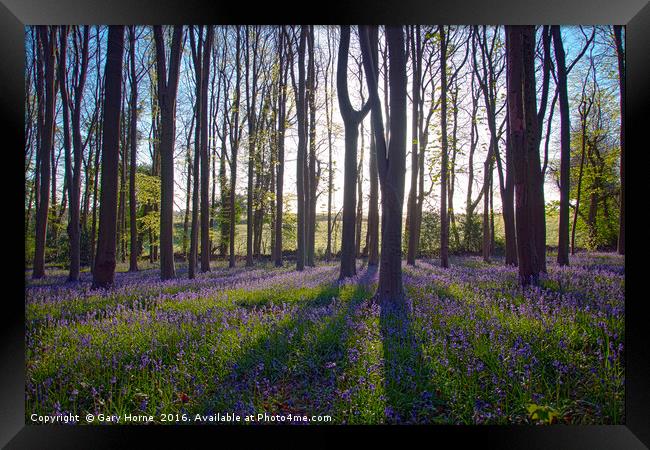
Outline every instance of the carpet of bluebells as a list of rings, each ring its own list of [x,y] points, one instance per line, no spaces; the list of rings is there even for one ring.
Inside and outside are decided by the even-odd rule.
[[[33,282],[26,270],[26,415],[84,414],[236,414],[331,415],[333,424],[426,423],[431,424],[594,423],[624,423],[624,257],[592,252],[571,257],[571,267],[558,267],[549,255],[548,270],[539,287],[522,289],[517,285],[517,270],[498,261],[488,264],[475,257],[452,257],[450,269],[442,269],[435,260],[418,260],[416,267],[404,266],[405,306],[380,304],[371,298],[379,275],[359,262],[358,275],[339,284],[337,263],[322,263],[303,272],[268,265],[231,269],[218,262],[212,271],[189,281],[181,268],[175,281],[160,282],[158,270],[116,274],[116,287],[107,291],[91,291],[90,275],[85,272],[80,283],[66,284],[63,270]]]

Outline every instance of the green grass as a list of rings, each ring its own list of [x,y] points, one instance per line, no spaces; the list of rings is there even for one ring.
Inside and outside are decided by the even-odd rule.
[[[160,284],[155,271],[112,293],[102,294],[54,283],[28,289],[26,311],[26,415],[65,412],[76,414],[151,414],[161,423],[166,414],[208,415],[213,413],[305,415],[330,415],[333,424],[426,423],[430,424],[523,423],[621,424],[624,419],[623,355],[617,350],[624,340],[624,315],[611,309],[621,306],[625,279],[616,271],[590,271],[590,263],[621,267],[622,258],[594,254],[587,265],[560,269],[552,263],[539,291],[522,291],[516,283],[516,270],[481,262],[478,258],[454,257],[451,270],[420,262],[416,268],[405,268],[407,304],[402,308],[376,302],[371,298],[376,285],[363,283],[337,284],[335,262],[301,274],[267,265],[229,272],[222,261],[215,263],[214,272],[185,283]],[[242,278],[244,286],[229,287],[227,276]],[[210,289],[211,280],[225,277],[214,289]],[[254,285],[262,272],[270,276]]]

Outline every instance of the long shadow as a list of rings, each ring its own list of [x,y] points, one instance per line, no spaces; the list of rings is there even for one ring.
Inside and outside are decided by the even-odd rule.
[[[406,302],[381,302],[380,307],[380,325],[383,344],[385,396],[386,400],[385,416],[387,423],[439,423],[442,403],[437,397],[434,375],[425,363],[421,348],[422,342],[414,329],[412,312]]]
[[[328,296],[305,299],[290,319],[274,327],[271,332],[260,337],[233,362],[227,378],[219,382],[215,391],[204,407],[210,413],[233,411],[241,416],[260,413],[308,416],[319,414],[332,414],[336,398],[336,377],[346,352],[346,320],[370,294],[365,285],[358,285],[347,291],[342,306],[332,305],[331,285],[323,285],[322,291]]]
[[[358,283],[369,288],[376,281],[376,277],[378,272],[378,265],[368,265],[366,270],[364,272],[359,278]]]

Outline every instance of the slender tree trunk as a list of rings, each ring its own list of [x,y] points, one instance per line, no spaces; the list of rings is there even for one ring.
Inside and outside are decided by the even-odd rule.
[[[93,288],[104,288],[111,287],[114,281],[114,274],[116,262],[116,226],[119,150],[122,64],[124,45],[124,26],[109,26],[108,41],[105,72],[105,98],[103,118],[102,172],[98,244],[93,275]]]
[[[449,224],[447,204],[448,152],[447,129],[447,76],[446,72],[447,46],[444,25],[439,27],[440,33],[440,55],[441,89],[441,115],[441,150],[442,154],[441,163],[441,194],[440,207],[441,229],[441,241],[440,255],[441,267],[445,268],[449,267],[448,255],[449,239]]]
[[[468,157],[468,176],[467,191],[465,211],[464,244],[466,251],[474,251],[470,243],[471,239],[474,211],[483,195],[483,190],[480,189],[479,196],[476,200],[472,200],[472,195],[474,179],[474,155],[479,141],[477,121],[473,119],[477,116],[478,108],[478,102],[480,94],[476,88],[474,83],[476,78],[474,72],[471,81],[472,103],[471,116],[472,120],[470,126],[470,145]],[[476,51],[475,44],[472,51]]]
[[[379,188],[377,160],[377,155],[374,125],[371,120],[370,130],[369,179],[370,183],[369,192],[368,218],[367,225],[368,259],[368,266],[376,266],[379,261]],[[378,71],[376,67],[378,60],[378,28],[372,27],[368,32],[370,50],[375,66],[375,83],[378,84]]]
[[[314,31],[314,26],[310,25],[307,39],[309,56],[308,67],[308,93],[309,115],[309,159],[308,190],[309,194],[308,199],[308,224],[306,235],[306,264],[311,267],[315,267],[315,248],[317,184],[321,167],[315,168],[318,163],[316,156],[316,94],[317,82],[315,66]]]
[[[207,36],[204,43],[202,63],[200,115],[200,127],[201,141],[200,152],[201,166],[200,170],[201,182],[201,263],[201,272],[206,272],[210,271],[210,256],[211,252],[210,243],[210,226],[209,182],[210,174],[209,156],[208,147],[208,88],[210,61],[210,57],[214,33],[214,27],[211,25],[207,25]]]
[[[619,82],[620,104],[620,190],[619,201],[620,205],[619,228],[617,250],[619,254],[625,255],[625,97],[626,93],[625,72],[625,53],[623,48],[622,31],[622,26],[614,25],[614,34],[617,53]]]
[[[126,178],[128,154],[128,145],[130,128],[127,126],[126,95],[123,98],[121,115],[120,120],[121,139],[120,146],[121,150],[120,155],[119,169],[118,214],[117,237],[118,241],[118,255],[120,262],[124,263],[126,250],[125,246],[126,224]],[[123,77],[122,91],[126,92],[126,84]]]
[[[417,197],[418,185],[419,142],[418,141],[419,123],[418,118],[420,97],[421,64],[420,49],[421,45],[420,30],[420,25],[411,27],[412,35],[411,40],[411,58],[413,66],[412,91],[412,126],[411,173],[410,191],[408,199],[407,212],[407,235],[408,239],[407,264],[414,266],[417,252],[417,230],[418,226],[416,201]]]
[[[492,163],[494,152],[494,140],[491,140],[488,154],[484,163],[483,199],[483,211],[482,234],[483,235],[482,242],[482,254],[484,262],[491,262],[491,236],[489,222],[489,187],[491,183],[493,165]]]
[[[45,111],[41,137],[40,152],[40,186],[39,202],[36,217],[36,224],[35,249],[33,265],[33,279],[42,278],[45,274],[45,253],[48,217],[49,210],[51,159],[53,147],[55,96],[54,86],[55,44],[55,27],[39,26],[39,35],[43,53],[44,67],[44,93]]]
[[[93,170],[94,176],[93,182],[92,221],[90,247],[90,266],[94,272],[94,269],[97,229],[97,211],[98,191],[99,169],[99,164],[101,149],[99,144],[100,138],[100,132],[98,127],[96,134],[96,148],[94,160],[94,166]],[[104,109],[102,105],[102,111]]]
[[[325,101],[327,128],[328,148],[328,185],[327,218],[327,243],[325,253],[325,257],[328,262],[332,256],[332,207],[333,185],[333,161],[332,157],[333,143],[332,117],[333,109],[333,86],[334,76],[333,69],[334,67],[330,35],[329,30],[327,35],[328,49],[328,60],[325,72]],[[330,75],[330,63],[332,67]]]
[[[577,185],[576,204],[574,212],[571,236],[571,254],[575,255],[575,235],[578,216],[579,212],[581,191],[584,165],[586,150],[587,131],[586,127],[587,115],[592,105],[586,106],[584,95],[584,86],[583,88],[583,97],[579,109],[581,120],[581,154]]]
[[[233,119],[230,127],[231,147],[230,170],[231,168],[229,192],[230,200],[230,213],[229,224],[230,228],[229,239],[229,268],[235,267],[235,239],[236,217],[236,195],[235,191],[236,187],[237,161],[237,157],[239,148],[240,132],[239,118],[241,91],[240,93],[241,83],[241,43],[240,28],[237,26],[235,70],[236,74],[235,98],[232,105],[233,113]]]
[[[130,228],[130,248],[129,271],[133,272],[138,270],[137,262],[139,254],[138,251],[138,237],[136,217],[137,212],[136,195],[137,144],[137,103],[138,105],[137,75],[135,67],[135,44],[136,46],[135,26],[129,26],[129,43],[130,41],[129,52],[131,83],[130,114],[130,150],[129,183],[129,206]]]
[[[298,134],[297,165],[297,224],[298,228],[297,233],[296,270],[301,271],[304,269],[305,261],[305,231],[306,227],[305,222],[305,159],[307,151],[306,109],[305,80],[305,50],[307,34],[307,30],[305,26],[301,26],[301,30],[298,54],[298,83],[296,95],[296,100],[298,120]]]
[[[228,183],[226,169],[226,151],[227,153],[225,134],[225,126],[223,131],[224,137],[222,142],[219,165],[220,204],[220,215],[219,226],[220,230],[219,251],[221,257],[225,259],[229,237],[229,212],[228,203],[229,199],[228,188]],[[224,110],[224,116],[228,113]]]
[[[403,27],[386,27],[386,31],[390,60],[389,70],[390,84],[390,144],[386,145],[381,108],[379,101],[376,77],[377,69],[371,53],[367,29],[360,30],[361,45],[370,99],[377,151],[378,172],[382,191],[382,235],[380,269],[377,296],[379,300],[399,304],[403,302],[404,297],[401,262],[402,250],[402,212],[405,180],[406,150],[406,89],[407,81]]]
[[[454,198],[456,175],[456,162],[458,151],[457,141],[458,117],[458,111],[459,107],[458,102],[458,88],[457,83],[455,80],[452,96],[452,114],[453,120],[451,146],[452,150],[452,155],[449,170],[448,193],[448,206],[450,227],[453,234],[455,250],[457,250],[460,245],[460,238],[456,222],[454,210]]]
[[[511,139],[511,135],[509,131],[509,121],[507,118],[506,129],[506,171],[504,187],[502,195],[502,207],[504,222],[506,244],[505,263],[507,265],[517,266],[518,262],[517,255],[517,243],[515,219],[514,196],[514,169]],[[509,107],[506,104],[506,114],[508,114]]]
[[[557,262],[561,266],[569,265],[569,208],[570,186],[570,118],[567,85],[567,79],[565,61],[565,55],[559,26],[552,26],[551,28],[554,45],[558,79],[558,88],[560,104],[561,131],[560,135],[561,139],[560,174],[560,199],[559,228],[558,233],[559,237]]]
[[[278,123],[277,162],[276,193],[276,207],[275,232],[275,266],[280,268],[283,264],[283,257],[282,253],[283,241],[282,231],[283,227],[283,195],[284,173],[284,157],[286,114],[287,86],[287,75],[288,65],[285,59],[286,57],[285,30],[283,26],[280,31],[279,46],[279,86]]]
[[[540,268],[538,258],[535,220],[537,220],[535,187],[540,177],[534,170],[534,134],[536,130],[536,111],[534,89],[534,26],[506,26],[507,95],[512,151],[514,162],[514,176],[516,203],[516,222],[519,274],[520,283],[524,286],[538,283]],[[539,162],[539,151],[536,156]],[[533,98],[529,98],[532,92]]]
[[[65,173],[64,193],[67,189],[71,194],[74,189],[72,181],[72,161],[70,135],[70,103],[68,91],[67,70],[67,44],[69,31],[68,26],[60,26],[59,31],[60,43],[59,47],[58,68],[58,84],[60,92],[62,106]],[[79,254],[78,227],[76,230],[71,219],[68,224],[67,232],[70,242],[70,264],[68,281],[77,281],[79,276]]]
[[[354,110],[349,100],[347,81],[347,66],[350,35],[350,26],[342,26],[338,58],[337,81],[337,90],[339,105],[344,124],[345,132],[344,196],[342,234],[341,262],[340,279],[342,279],[356,275],[355,229],[357,166],[357,158],[358,126],[370,109],[370,101],[366,102],[359,112]]]
[[[194,131],[195,136],[194,145],[193,170],[192,213],[192,219],[190,243],[190,257],[188,263],[188,279],[194,279],[196,272],[196,267],[198,262],[199,242],[199,209],[201,182],[201,132],[203,110],[202,105],[203,100],[202,89],[202,80],[203,76],[202,65],[202,59],[203,55],[201,51],[203,43],[203,27],[199,25],[198,34],[198,41],[195,40],[193,27],[190,30],[190,37],[196,82],[195,85],[195,117],[196,127]]]
[[[166,280],[175,277],[173,242],[174,162],[175,122],[175,108],[180,62],[180,56],[183,30],[182,26],[174,26],[170,52],[169,75],[167,71],[165,53],[165,47],[162,26],[154,26],[154,33],[156,48],[157,76],[160,114],[161,114],[161,138],[160,142],[161,180],[160,235],[160,257],[161,279]]]
[[[69,210],[70,214],[68,227],[70,239],[70,267],[69,280],[78,281],[81,263],[81,222],[80,218],[81,172],[81,167],[83,163],[83,148],[81,136],[81,126],[80,122],[81,104],[86,77],[88,61],[89,33],[89,27],[85,26],[79,55],[77,55],[77,60],[81,67],[73,72],[76,76],[74,90],[74,99],[72,111],[72,129],[73,161],[72,176],[69,183]]]
[[[186,261],[189,263],[188,241],[189,239],[188,233],[190,232],[189,226],[190,210],[190,201],[192,190],[192,155],[190,149],[190,139],[193,128],[193,119],[192,124],[188,133],[187,144],[187,172],[186,195],[186,199],[183,226],[183,232],[182,251]]]
[[[365,145],[363,121],[360,125],[360,134],[361,138],[360,149],[360,156],[357,171],[357,196],[358,200],[356,212],[357,222],[356,220],[355,239],[355,251],[356,257],[361,257],[361,239],[363,216],[363,172],[364,150]]]
[[[248,25],[246,28],[246,53],[245,66],[246,96],[248,124],[248,148],[249,152],[248,163],[247,213],[246,266],[253,266],[253,223],[254,189],[253,185],[254,179],[254,172],[256,153],[256,122],[257,118],[256,113],[257,83],[257,55],[256,48],[251,51],[250,34]],[[252,53],[252,87],[250,84],[250,78],[249,69],[251,53]],[[254,46],[257,41],[257,35],[253,44]]]

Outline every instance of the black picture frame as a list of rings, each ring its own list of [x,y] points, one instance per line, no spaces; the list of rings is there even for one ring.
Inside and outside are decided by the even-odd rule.
[[[24,212],[24,177],[18,167],[24,163],[24,70],[25,64],[24,25],[61,24],[173,24],[223,23],[406,24],[626,24],[626,130],[634,164],[648,145],[644,141],[648,120],[650,65],[650,4],[645,0],[545,0],[529,4],[516,0],[482,1],[478,0],[437,3],[420,0],[362,0],[353,4],[337,0],[318,5],[305,2],[295,6],[278,2],[267,2],[261,5],[239,2],[184,0],[114,0],[109,2],[100,0],[0,0],[0,104],[2,135],[0,143],[6,161],[2,168],[3,198],[11,202],[11,212],[6,213],[5,220],[19,222],[8,230],[14,233],[22,227]],[[650,398],[648,391],[650,376],[650,358],[644,336],[645,317],[643,303],[638,275],[628,269],[626,288],[626,364],[625,425],[597,426],[471,426],[325,427],[333,433],[332,442],[340,445],[352,431],[376,438],[395,437],[404,445],[407,435],[417,434],[427,446],[474,444],[483,448],[620,448],[633,449],[650,447]],[[4,257],[15,262],[6,268],[2,302],[0,395],[0,445],[10,448],[97,448],[124,445],[123,440],[135,437],[159,440],[168,444],[194,445],[197,433],[218,444],[226,432],[236,432],[239,439],[266,437],[312,437],[314,428],[321,436],[323,427],[226,427],[193,426],[144,427],[132,426],[104,427],[37,426],[25,424],[24,403],[25,368],[24,359],[24,241],[20,237],[19,244]],[[641,252],[635,241],[635,246],[628,245],[627,257]],[[636,221],[627,219],[628,226]],[[448,444],[440,444],[442,437]]]

